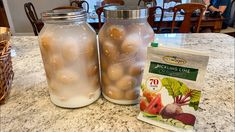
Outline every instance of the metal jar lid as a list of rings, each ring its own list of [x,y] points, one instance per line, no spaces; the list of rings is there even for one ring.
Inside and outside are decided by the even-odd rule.
[[[104,8],[104,14],[105,18],[120,19],[134,19],[147,18],[148,16],[148,12],[147,8],[143,7],[139,7],[135,6],[137,7],[129,6],[108,6]]]
[[[87,14],[85,10],[81,9],[57,9],[55,10],[51,10],[44,12],[40,15],[42,15],[42,20],[45,21],[50,22],[57,21],[61,21],[65,22],[66,21],[85,21],[87,17]]]

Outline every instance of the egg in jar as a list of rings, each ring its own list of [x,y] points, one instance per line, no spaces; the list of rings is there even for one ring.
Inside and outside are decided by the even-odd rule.
[[[51,65],[49,65],[45,63],[44,66],[45,71],[46,75],[48,81],[52,80],[53,76],[53,69],[52,71],[50,66]]]
[[[59,83],[58,83],[54,80],[50,80],[49,82],[48,80],[49,90],[52,90],[50,91],[54,94],[58,94],[59,89],[60,87]]]
[[[120,80],[119,79],[116,83],[116,87],[119,89],[124,90],[132,89],[135,88],[136,84],[136,79],[128,75],[123,76]]]
[[[129,34],[131,35],[127,36],[121,46],[121,49],[122,53],[129,54],[133,54],[137,53],[137,50],[138,52],[140,45],[141,47],[142,41],[139,35],[137,34]]]
[[[109,87],[105,87],[104,90],[105,95],[113,99],[124,99],[124,95],[125,95],[123,91],[121,90],[120,90],[114,86],[107,86]]]
[[[133,89],[132,89],[125,91],[125,99],[130,100],[134,100],[138,98],[139,96],[139,89],[137,88],[138,89],[135,88]]]
[[[51,67],[52,68],[56,69],[60,69],[64,67],[64,62],[63,58],[59,55],[51,55],[53,56],[47,58],[50,58],[50,63],[49,64]]]
[[[102,84],[105,88],[106,87],[110,85],[112,85],[112,83],[110,79],[109,78],[106,73],[103,72],[101,76],[102,78]]]
[[[117,48],[114,43],[112,43],[109,41],[105,41],[102,45],[102,50],[101,54],[102,54],[107,57],[108,60],[110,61],[114,61],[118,59],[119,57],[119,52]]]
[[[79,81],[79,77],[77,73],[76,75],[76,73],[72,71],[67,69],[63,69],[63,70],[58,71],[56,75],[56,79],[57,81],[63,83],[61,84],[69,85],[73,84]]]
[[[97,58],[97,50],[96,41],[95,43],[96,39],[94,41],[92,38],[91,40],[87,40],[87,42],[85,42],[85,48],[84,46],[85,55],[87,59],[93,60]]]
[[[133,64],[130,66],[129,67],[128,71],[129,75],[133,76],[137,76],[141,75],[144,69],[144,63],[136,63],[138,64]]]
[[[100,61],[101,65],[101,69],[104,71],[107,71],[109,64],[108,66],[108,61],[106,57],[103,55],[101,55],[101,59],[102,58]]]
[[[111,25],[107,30],[107,34],[110,38],[114,40],[119,41],[123,40],[125,36],[125,31],[124,26],[120,25]]]
[[[70,62],[72,62],[76,61],[79,55],[79,49],[78,44],[79,46],[79,41],[77,41],[77,40],[73,38],[70,38],[63,42],[64,44],[61,45],[61,49],[62,55],[65,61]]]
[[[52,51],[53,47],[53,39],[51,35],[47,34],[44,34],[46,35],[40,37],[40,41],[42,49],[42,51],[47,53]]]
[[[94,63],[87,64],[87,76],[89,77],[94,76],[98,74],[99,67],[98,66],[98,61],[97,63],[93,62]]]
[[[123,76],[124,72],[124,69],[122,64],[112,64],[114,65],[110,65],[108,68],[107,72],[109,79],[114,81],[119,79]]]

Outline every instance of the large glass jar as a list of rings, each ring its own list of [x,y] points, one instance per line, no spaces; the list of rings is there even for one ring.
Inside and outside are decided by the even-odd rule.
[[[104,13],[106,21],[99,33],[99,44],[101,67],[101,77],[102,93],[105,98],[110,101],[119,104],[134,104],[138,103],[140,87],[142,78],[142,75],[147,54],[147,47],[154,39],[154,33],[151,27],[147,21],[148,13],[147,9],[138,7],[111,6],[104,8]]]
[[[80,9],[76,10],[62,9],[64,10],[55,10],[49,11],[42,13],[42,18],[45,24],[39,36],[40,48],[45,70],[48,84],[51,101],[55,104],[61,107],[73,108],[85,106],[90,104],[99,98],[101,92],[99,82],[98,52],[97,48],[96,33],[86,21],[86,12]]]

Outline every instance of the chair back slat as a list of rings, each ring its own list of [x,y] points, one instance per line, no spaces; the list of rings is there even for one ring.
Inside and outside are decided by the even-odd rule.
[[[96,13],[98,17],[98,22],[99,22],[98,24],[99,30],[102,26],[101,16],[104,11],[104,7],[113,6],[117,6],[121,4],[113,3],[111,4],[107,4],[96,9]]]
[[[203,12],[204,12],[206,8],[203,4],[195,3],[189,3],[185,4],[182,4],[178,5],[173,8],[174,15],[173,16],[173,20],[171,28],[171,32],[174,32],[175,22],[175,20],[177,12],[183,10],[184,12],[184,19],[180,27],[179,31],[182,33],[189,33],[190,31],[190,29],[192,24],[191,23],[191,17],[194,11],[198,10],[198,9],[200,10],[200,14],[198,18],[197,22],[195,26],[196,27],[196,31],[194,32],[199,32],[202,18],[203,16]]]
[[[35,9],[32,3],[30,2],[24,4],[24,8],[26,15],[30,22],[33,28],[34,34],[37,36],[43,26],[43,23],[39,24],[39,26],[37,25],[37,21],[39,20]]]
[[[148,22],[152,28],[155,28],[155,22],[156,14],[156,10],[159,9],[161,10],[161,13],[160,20],[157,26],[156,25],[157,29],[157,30],[153,32],[158,33],[160,32],[160,28],[162,24],[164,13],[163,8],[159,6],[155,6],[153,7],[147,8],[149,9],[149,13]]]

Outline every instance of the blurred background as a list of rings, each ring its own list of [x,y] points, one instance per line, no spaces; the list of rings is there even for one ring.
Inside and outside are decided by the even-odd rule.
[[[40,13],[46,10],[49,10],[56,7],[60,6],[69,5],[70,1],[71,0],[0,0],[0,7],[1,5],[0,14],[0,26],[6,26],[11,27],[11,31],[13,34],[14,35],[33,35],[33,33],[29,20],[28,20],[23,7],[24,7],[24,3],[28,2],[32,2],[35,7],[36,10],[39,17],[40,17]],[[95,4],[96,4],[100,2],[100,0],[85,0],[89,3],[90,7],[89,12],[94,12],[95,10]],[[129,6],[138,4],[138,0],[125,0],[125,5]],[[202,0],[182,0],[182,3],[193,2],[199,2]],[[157,0],[157,4],[160,5],[162,5],[162,1],[164,0]]]

